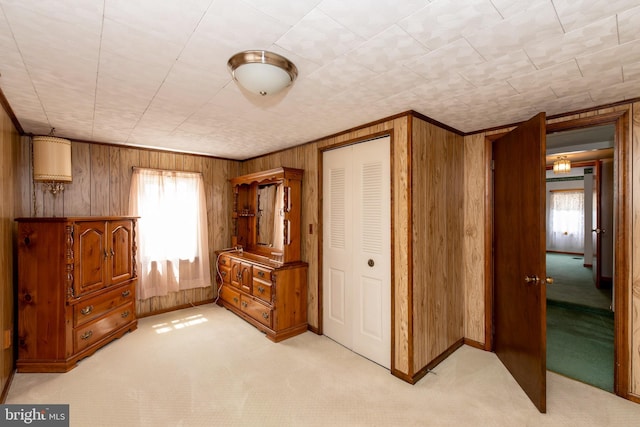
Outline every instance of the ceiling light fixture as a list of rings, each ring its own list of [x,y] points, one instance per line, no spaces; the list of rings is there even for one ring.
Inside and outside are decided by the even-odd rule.
[[[569,159],[565,156],[559,156],[553,165],[553,170],[554,174],[565,174],[570,172],[571,170],[571,163]]]
[[[227,65],[234,79],[243,87],[251,92],[262,96],[276,94],[293,83],[297,76],[298,71],[295,65],[285,57],[271,52],[260,50],[250,50],[237,53],[229,59]]]

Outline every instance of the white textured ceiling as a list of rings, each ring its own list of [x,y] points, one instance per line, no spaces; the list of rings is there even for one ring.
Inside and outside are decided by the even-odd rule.
[[[465,133],[517,122],[543,111],[551,115],[640,97],[640,0],[119,0],[0,0],[0,87],[25,132],[45,135],[55,126],[56,135],[81,140],[160,148],[242,159],[293,146],[411,109]],[[288,57],[299,68],[299,77],[290,89],[273,97],[250,96],[239,90],[226,69],[226,61],[237,51],[265,48]]]

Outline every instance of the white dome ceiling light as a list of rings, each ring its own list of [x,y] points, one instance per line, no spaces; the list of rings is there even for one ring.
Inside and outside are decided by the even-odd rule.
[[[251,92],[263,96],[276,94],[293,83],[297,76],[298,71],[295,65],[285,57],[271,52],[260,50],[250,50],[237,53],[229,59],[227,65],[233,77],[242,87]]]

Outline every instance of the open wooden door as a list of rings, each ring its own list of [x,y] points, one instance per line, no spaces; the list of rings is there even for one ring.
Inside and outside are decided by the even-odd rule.
[[[494,350],[499,358],[541,412],[546,412],[546,304],[545,173],[546,128],[544,113],[540,113],[504,136],[493,142],[494,181]]]

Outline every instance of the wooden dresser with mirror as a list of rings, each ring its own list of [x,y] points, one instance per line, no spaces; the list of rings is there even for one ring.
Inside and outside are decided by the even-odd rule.
[[[307,331],[307,274],[308,264],[301,260],[301,189],[303,170],[282,167],[275,169],[236,177],[231,180],[234,198],[232,216],[233,229],[232,238],[233,249],[217,251],[217,281],[220,286],[218,303],[236,314],[266,334],[272,341],[277,342]]]

